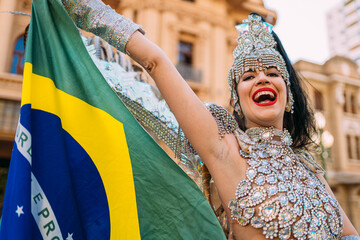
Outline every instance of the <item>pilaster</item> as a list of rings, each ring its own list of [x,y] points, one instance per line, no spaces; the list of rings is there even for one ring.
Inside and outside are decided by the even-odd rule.
[[[329,112],[330,118],[333,121],[329,121],[331,125],[332,133],[334,136],[334,143],[332,149],[332,155],[334,171],[346,171],[346,167],[348,164],[348,154],[346,142],[346,137],[344,133],[343,118],[343,107],[345,103],[344,94],[344,83],[337,82],[331,85],[330,92],[330,105],[332,108]]]
[[[14,46],[11,43],[13,27],[15,19],[15,15],[8,13],[1,13],[0,16],[0,32],[2,37],[0,39],[0,72],[4,72],[8,71],[8,60],[11,54],[12,49],[8,47],[10,46]],[[18,1],[12,0],[3,0],[1,1],[0,2],[0,10],[3,11],[15,11],[16,9],[16,5]]]

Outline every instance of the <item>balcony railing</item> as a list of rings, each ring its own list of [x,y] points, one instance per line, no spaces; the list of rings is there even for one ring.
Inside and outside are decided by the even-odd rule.
[[[202,70],[194,68],[193,66],[186,64],[182,63],[178,63],[176,66],[177,69],[184,79],[190,81],[198,83],[202,83]]]
[[[7,133],[15,133],[20,112],[20,102],[5,100],[0,99],[0,132]]]

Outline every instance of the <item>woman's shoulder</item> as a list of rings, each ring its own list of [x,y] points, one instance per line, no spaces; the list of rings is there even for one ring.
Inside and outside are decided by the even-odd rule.
[[[305,167],[309,170],[314,173],[323,175],[325,174],[325,170],[317,163],[312,154],[305,150],[296,150],[294,151],[298,158]]]
[[[215,119],[217,123],[219,130],[219,134],[221,138],[226,134],[232,133],[239,128],[238,124],[235,119],[233,115],[225,108],[224,107],[214,103],[203,103],[210,112]]]

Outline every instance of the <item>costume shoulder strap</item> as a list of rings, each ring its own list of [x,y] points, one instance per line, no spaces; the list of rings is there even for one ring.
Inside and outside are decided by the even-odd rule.
[[[319,165],[311,154],[306,151],[302,150],[297,150],[299,151],[295,151],[295,152],[299,159],[304,165],[307,168],[311,171],[315,173],[324,175],[326,171]]]
[[[214,103],[205,103],[205,105],[215,119],[218,125],[219,133],[221,139],[225,134],[233,133],[236,129],[238,129],[239,128],[237,123],[233,115],[232,115],[223,107]]]

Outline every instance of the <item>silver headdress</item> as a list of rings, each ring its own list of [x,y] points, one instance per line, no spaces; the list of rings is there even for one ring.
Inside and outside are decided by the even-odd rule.
[[[236,87],[242,75],[247,71],[260,71],[272,67],[276,67],[282,76],[287,86],[288,100],[287,111],[293,112],[293,104],[294,102],[292,94],[290,90],[290,83],[289,76],[284,59],[275,48],[276,42],[271,34],[272,30],[272,25],[262,21],[260,16],[251,14],[248,19],[243,20],[243,24],[236,25],[239,35],[237,39],[238,44],[233,53],[234,61],[228,75],[228,82],[233,102],[232,103],[235,108],[239,102]]]

